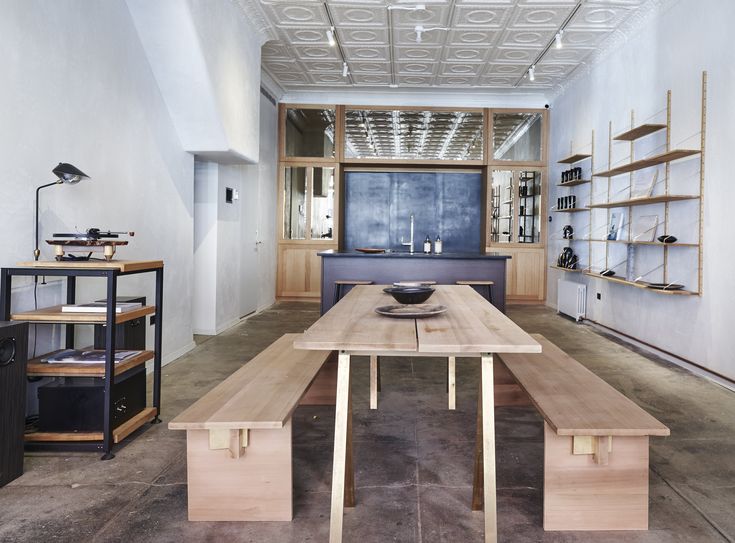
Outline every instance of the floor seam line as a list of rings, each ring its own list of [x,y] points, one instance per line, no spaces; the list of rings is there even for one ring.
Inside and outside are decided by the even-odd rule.
[[[656,475],[683,500],[687,503],[716,531],[727,541],[730,543],[735,543],[735,541],[713,520],[692,500],[686,496],[671,482],[667,479],[652,466],[650,466],[650,470]]]

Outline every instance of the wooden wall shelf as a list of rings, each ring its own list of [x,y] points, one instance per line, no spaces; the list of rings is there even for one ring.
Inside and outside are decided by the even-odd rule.
[[[611,177],[651,167],[657,165],[662,164],[690,156],[700,154],[701,150],[675,149],[650,157],[634,161],[609,170],[595,173],[593,175],[599,177]]]
[[[692,200],[699,199],[699,195],[662,195],[645,198],[637,198],[625,200],[592,204],[588,207],[593,208],[612,208],[638,206],[677,201]]]
[[[24,321],[36,323],[105,324],[107,316],[105,312],[100,313],[66,312],[62,312],[62,305],[59,305],[46,308],[18,313],[11,314],[10,320],[17,321]],[[143,307],[122,313],[116,314],[116,324],[122,323],[155,313],[155,306],[143,306]]]
[[[578,154],[573,154],[558,161],[559,164],[573,164],[581,161],[591,157],[591,154],[587,154],[577,153]]]
[[[581,268],[574,269],[566,268],[559,266],[554,265],[550,265],[549,268],[560,270],[566,272],[579,273],[583,272]]]
[[[585,207],[582,207],[578,208],[572,208],[560,210],[557,209],[553,210],[554,212],[565,213],[572,213],[576,212],[589,211],[589,208]]]
[[[585,271],[584,275],[620,284],[637,287],[648,291],[660,294],[673,295],[679,295],[688,296],[697,295],[699,293],[685,290],[665,290],[648,288],[647,283],[630,281],[628,280],[613,276],[604,276],[597,273]]]
[[[591,182],[592,181],[588,179],[586,180],[575,180],[561,183],[557,183],[557,186],[564,187],[568,187],[575,186]]]
[[[620,243],[630,245],[643,245],[665,247],[699,247],[699,244],[695,243],[682,243],[678,242],[674,243],[663,243],[656,241],[651,242],[647,241],[640,241],[618,240],[595,240],[598,241],[604,241],[608,243]]]
[[[104,363],[89,364],[67,363],[54,363],[42,362],[40,358],[45,358],[62,351],[58,350],[43,357],[39,357],[28,361],[27,370],[27,375],[32,376],[60,377],[67,376],[104,377],[105,373]],[[138,355],[133,356],[115,365],[115,376],[119,375],[139,365],[143,364],[154,357],[154,351],[141,351]]]
[[[620,141],[632,141],[654,133],[667,128],[667,124],[642,124],[618,135],[612,138],[613,140]]]

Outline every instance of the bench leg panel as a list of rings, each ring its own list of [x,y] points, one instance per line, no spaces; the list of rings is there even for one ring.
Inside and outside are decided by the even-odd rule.
[[[635,437],[615,437],[606,464],[597,462],[592,454],[580,455],[573,454],[573,438],[569,436],[559,436],[545,422],[544,490],[544,529],[549,531],[564,530],[648,530],[648,492],[649,440],[647,436]]]
[[[290,418],[282,429],[250,430],[247,446],[239,458],[233,458],[227,449],[210,450],[209,430],[187,430],[187,443],[188,517],[190,521],[291,521],[293,516],[292,497],[292,428]]]

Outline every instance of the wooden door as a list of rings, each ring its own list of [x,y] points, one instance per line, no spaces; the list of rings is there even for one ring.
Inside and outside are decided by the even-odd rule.
[[[512,255],[507,264],[507,275],[506,294],[508,302],[541,302],[545,300],[546,284],[546,262],[545,249],[536,247],[530,248],[504,247],[502,252]]]

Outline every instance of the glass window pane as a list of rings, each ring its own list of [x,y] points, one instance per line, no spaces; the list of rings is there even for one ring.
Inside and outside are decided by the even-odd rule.
[[[284,170],[284,228],[283,235],[284,239],[305,239],[306,229],[306,167],[286,167]]]
[[[520,243],[540,243],[540,210],[542,190],[541,189],[541,171],[520,171],[518,177],[518,233],[517,241]]]
[[[411,159],[420,160],[483,160],[483,112],[422,111],[416,110],[371,110],[345,109],[345,158]]]
[[[512,241],[512,236],[514,219],[513,208],[513,196],[514,186],[513,171],[502,171],[496,170],[492,172],[492,189],[491,196],[492,200],[491,231],[491,241],[498,243],[507,243]]]
[[[285,125],[285,155],[291,157],[318,157],[333,158],[335,154],[334,142],[335,132],[335,109],[313,109],[287,108]]]
[[[542,129],[542,113],[493,113],[493,156],[494,160],[521,161],[541,161]]]
[[[312,190],[311,217],[311,239],[333,239],[333,214],[334,192],[335,183],[334,176],[335,169],[330,167],[314,167],[312,173],[312,180],[311,184]]]

